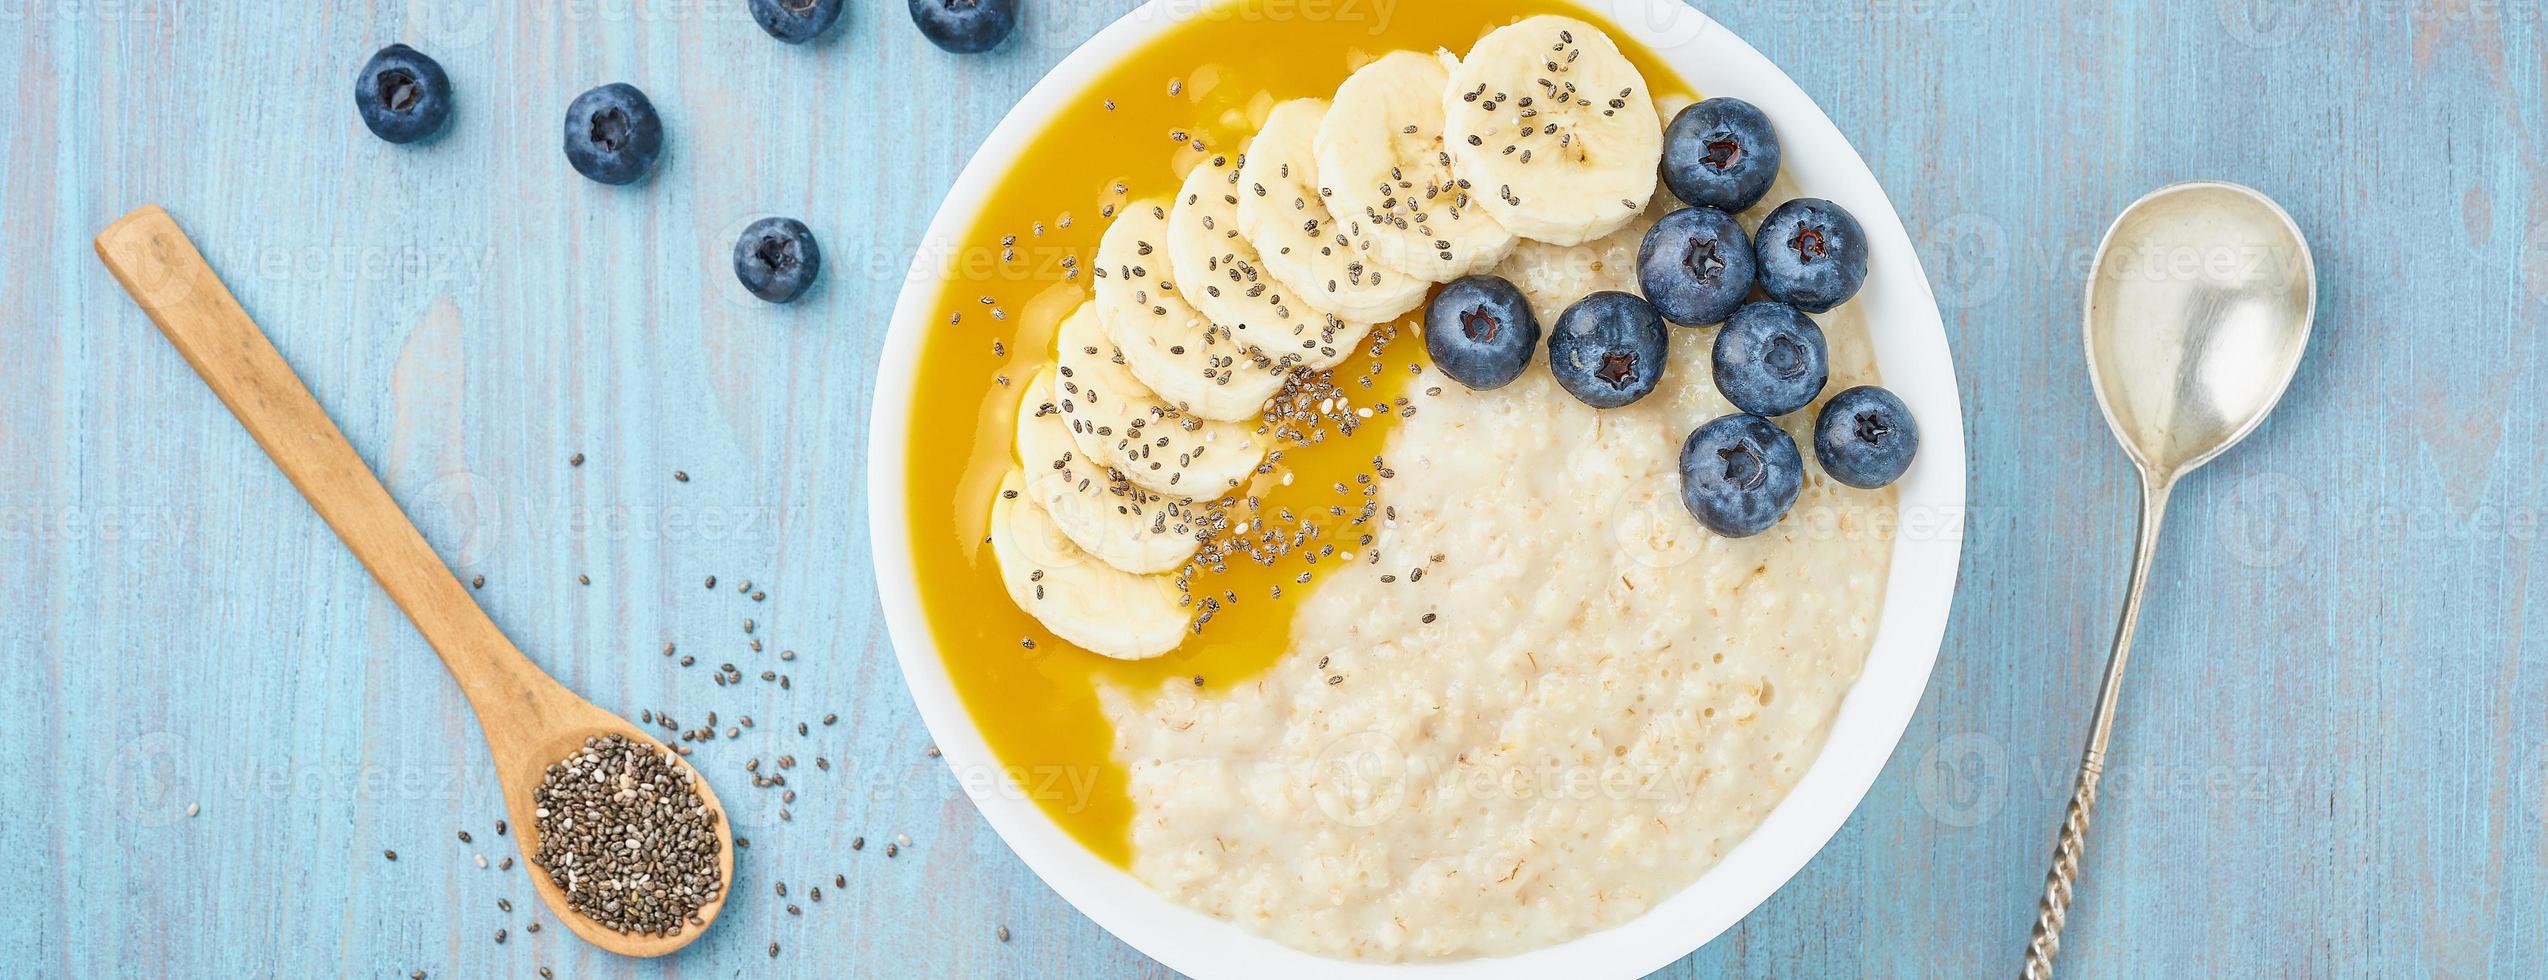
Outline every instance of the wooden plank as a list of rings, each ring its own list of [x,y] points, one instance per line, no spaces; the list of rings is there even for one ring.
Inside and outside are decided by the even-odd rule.
[[[475,725],[422,642],[86,252],[87,238],[138,202],[165,201],[440,550],[530,656],[606,708],[751,711],[758,727],[703,754],[751,838],[727,920],[673,968],[726,974],[768,967],[872,975],[1148,975],[1162,972],[1061,904],[986,830],[928,747],[877,620],[860,497],[866,390],[897,281],[935,201],[1000,114],[1050,65],[1129,3],[1036,3],[1010,49],[962,59],[925,46],[893,3],[854,4],[839,37],[802,49],[769,42],[734,3],[304,7],[177,0],[0,10],[0,198],[13,240],[0,254],[0,591],[0,702],[15,731],[0,743],[0,876],[17,882],[0,958],[40,975],[527,975],[654,975],[531,922],[523,872],[477,869],[509,851]],[[2114,612],[2131,531],[2127,469],[2099,422],[2076,341],[2081,270],[2103,224],[2131,197],[2172,178],[2234,178],[2275,194],[2313,237],[2324,283],[2318,342],[2275,422],[2179,494],[2064,961],[2071,976],[2526,974],[2548,955],[2548,644],[2527,617],[2544,599],[2541,328],[2548,323],[2548,20],[2531,4],[1869,1],[1703,5],[1817,96],[1888,186],[1943,297],[1965,387],[1974,486],[1963,595],[1926,704],[1884,778],[1831,847],[1761,911],[1666,975],[1965,976],[2014,970]],[[644,86],[671,123],[664,171],[635,189],[584,183],[557,153],[556,122],[576,91],[613,79]],[[348,106],[348,80],[373,48],[401,39],[435,54],[461,85],[452,131],[403,150],[371,139]],[[724,252],[744,221],[767,212],[804,217],[834,264],[809,302],[771,310],[733,291]],[[797,654],[791,688],[709,692],[708,667],[745,658],[740,620]],[[739,758],[796,754],[794,820],[744,781]],[[668,639],[702,666],[667,667]]]

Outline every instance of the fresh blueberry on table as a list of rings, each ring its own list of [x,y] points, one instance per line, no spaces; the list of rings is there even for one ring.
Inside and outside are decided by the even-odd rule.
[[[745,229],[733,248],[733,263],[736,275],[744,287],[755,296],[773,303],[789,303],[803,294],[818,277],[821,265],[821,252],[811,230],[795,219],[768,217],[757,220]]]
[[[1814,440],[1816,455],[1826,473],[1842,484],[1863,489],[1878,489],[1892,484],[1906,472],[1916,456],[1919,440],[1918,426],[1904,403],[1886,388],[1862,385],[1839,393],[1825,405],[1815,425]]]
[[[1019,0],[908,0],[910,13],[922,33],[941,49],[956,53],[975,53],[990,50],[1002,42],[1016,27]]]
[[[1665,131],[1662,176],[1667,186],[1685,203],[1738,214],[1758,203],[1770,188],[1781,168],[1781,154],[1776,132],[1766,115],[1749,103],[1734,98],[1713,98],[1691,105],[1677,114]]]
[[[433,59],[403,44],[392,44],[377,51],[362,68],[355,89],[355,98],[362,121],[377,137],[394,144],[410,143],[432,135],[444,126],[452,110],[451,85],[442,67]]]
[[[1541,329],[1524,295],[1509,281],[1492,275],[1474,275],[1454,281],[1440,289],[1427,308],[1424,333],[1428,352],[1436,367],[1463,385],[1476,391],[1503,387],[1521,374],[1530,362],[1539,343]]]
[[[816,38],[832,27],[842,12],[843,0],[750,0],[750,12],[756,22],[773,37],[790,44],[801,44]]]
[[[1789,306],[1774,302],[1755,302],[1740,308],[1726,321],[1715,342],[1711,356],[1715,386],[1728,401],[1745,412],[1773,418],[1803,409],[1822,391],[1828,381],[1827,346],[1821,330],[1809,317]]]
[[[1848,211],[1828,200],[1801,197],[1780,205],[1760,226],[1755,238],[1760,285],[1770,296],[1811,314],[1828,311],[1852,298],[1864,283],[1869,257],[1860,224]]]
[[[1654,390],[1665,370],[1668,344],[1664,322],[1653,306],[1634,294],[1614,291],[1595,292],[1565,310],[1548,339],[1550,367],[1560,385],[1583,403],[1602,410],[1629,405]]]
[[[649,172],[661,150],[663,139],[662,122],[651,102],[640,90],[626,83],[612,83],[586,91],[570,104],[564,124],[564,152],[576,171],[603,184],[622,185],[637,181]]]
[[[1684,505],[1702,525],[1723,536],[1734,538],[1750,537],[1774,527],[1791,511],[1801,492],[1804,462],[1791,436],[1770,421],[1754,415],[1738,414],[1719,418],[1697,428],[1686,440],[1679,459]]]
[[[1748,234],[1730,214],[1712,207],[1692,207],[1675,211],[1658,221],[1642,240],[1639,263],[1640,284],[1646,297],[1668,321],[1684,327],[1719,324],[1743,304],[1753,283],[1756,261]]]

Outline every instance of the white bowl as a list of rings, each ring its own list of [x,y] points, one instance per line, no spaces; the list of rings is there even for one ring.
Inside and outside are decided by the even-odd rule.
[[[1922,696],[1949,614],[1958,567],[1966,495],[1961,406],[1940,314],[1905,228],[1872,173],[1827,116],[1781,70],[1739,38],[1677,0],[1579,0],[1667,63],[1702,95],[1734,95],[1756,104],[1778,125],[1787,173],[1804,192],[1839,202],[1859,218],[1872,248],[1868,281],[1859,296],[1885,383],[1905,401],[1922,427],[1919,461],[1899,486],[1901,523],[1878,631],[1862,676],[1842,704],[1823,751],[1795,787],[1754,832],[1690,887],[1624,925],[1510,957],[1416,964],[1351,963],[1303,953],[1173,903],[1076,843],[1009,779],[959,700],[920,607],[911,559],[916,531],[908,523],[906,459],[915,373],[882,371],[871,412],[869,474],[870,528],[882,607],[902,671],[936,744],[987,821],[1032,870],[1078,910],[1127,943],[1180,973],[1212,978],[1377,977],[1629,977],[1660,969],[1722,933],[1788,881],[1836,832],[1882,770]],[[1063,105],[1110,67],[1209,2],[1153,0],[1084,43],[1034,86],[985,141],[956,181],[930,227],[894,313],[881,363],[915,364],[940,290],[933,259],[951,253],[1016,155]]]

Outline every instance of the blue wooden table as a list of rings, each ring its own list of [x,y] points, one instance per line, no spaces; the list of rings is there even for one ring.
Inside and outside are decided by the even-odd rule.
[[[1164,973],[1064,906],[989,833],[937,759],[894,670],[865,555],[863,431],[882,327],[915,241],[967,153],[1043,70],[1130,3],[1035,0],[1017,42],[967,59],[925,46],[893,0],[859,2],[830,43],[792,49],[765,38],[733,0],[521,4],[28,0],[0,10],[0,721],[0,961],[10,975],[567,975],[1118,975]],[[2533,2],[1780,0],[1703,5],[1793,74],[1858,143],[1923,246],[1964,379],[1973,487],[1962,596],[1924,706],[1882,780],[1830,847],[1760,911],[1669,976],[2000,976],[2014,970],[2119,597],[2132,524],[2128,469],[2097,416],[2076,333],[2083,267],[2106,220],[2143,190],[2182,177],[2238,179],[2279,197],[2313,239],[2324,282],[2316,344],[2279,416],[2178,495],[2065,959],[2072,976],[2533,975],[2548,958],[2548,638],[2548,552],[2540,545],[2548,479],[2548,12]],[[442,552],[521,647],[612,710],[756,716],[756,727],[700,752],[746,836],[738,897],[712,935],[670,962],[617,961],[540,922],[523,870],[478,867],[511,854],[474,722],[422,641],[93,260],[86,241],[116,215],[150,200],[168,205]],[[558,118],[576,91],[620,79],[650,91],[673,134],[662,173],[633,192],[576,179],[557,151]],[[373,48],[399,39],[433,53],[458,81],[460,114],[442,139],[400,150],[369,137],[348,104],[351,77]],[[747,220],[798,214],[821,235],[832,268],[808,302],[773,309],[734,288],[726,251]],[[714,687],[709,665],[740,658],[747,616],[768,643],[796,651],[792,686]],[[744,786],[741,759],[780,751],[834,765],[794,773],[795,803]]]

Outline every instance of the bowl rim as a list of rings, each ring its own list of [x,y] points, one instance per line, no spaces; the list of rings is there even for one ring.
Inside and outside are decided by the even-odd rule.
[[[870,408],[867,489],[871,545],[882,612],[901,672],[942,757],[985,820],[1031,870],[1080,912],[1134,949],[1183,974],[1208,977],[1437,977],[1641,976],[1692,953],[1749,914],[1820,852],[1871,788],[1917,709],[1943,639],[1959,572],[1966,497],[1963,420],[1953,362],[1939,309],[1900,216],[1864,161],[1821,108],[1778,67],[1740,38],[1680,0],[1550,0],[1552,11],[1574,6],[1598,15],[1678,72],[1698,93],[1742,97],[1778,121],[1784,165],[1796,184],[1841,204],[1858,217],[1871,248],[1870,275],[1860,294],[1881,374],[1922,424],[1923,451],[1898,488],[1896,538],[1885,598],[1865,667],[1840,705],[1815,761],[1761,824],[1696,881],[1630,921],[1548,947],[1509,956],[1419,963],[1348,962],[1303,952],[1172,902],[1083,847],[1041,810],[983,739],[956,693],[919,602],[907,495],[910,407],[918,379],[909,372],[880,372]],[[1078,46],[1035,84],[984,140],[950,188],[922,240],[892,315],[879,363],[912,363],[935,318],[940,258],[955,248],[1017,150],[1099,75],[1181,21],[1235,0],[1150,0]]]

